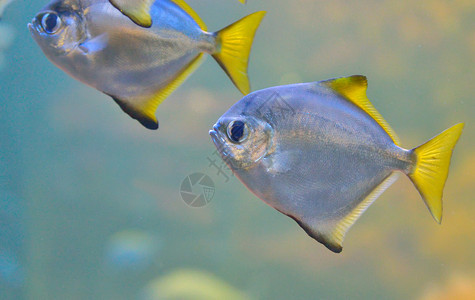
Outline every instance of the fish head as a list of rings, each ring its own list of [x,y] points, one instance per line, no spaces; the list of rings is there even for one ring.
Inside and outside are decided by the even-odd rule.
[[[222,158],[233,171],[246,170],[258,165],[259,161],[271,152],[273,141],[273,129],[268,122],[260,118],[247,114],[238,107],[233,107],[220,118],[209,133],[216,147]]]
[[[28,25],[29,30],[34,39],[48,58],[56,64],[65,56],[77,48],[86,38],[86,29],[84,24],[79,0],[58,0],[50,3],[39,12],[36,15]]]

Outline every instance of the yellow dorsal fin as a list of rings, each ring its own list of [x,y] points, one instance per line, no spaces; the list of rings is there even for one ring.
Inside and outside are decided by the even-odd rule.
[[[366,77],[361,75],[356,75],[352,76],[333,79],[320,82],[335,91],[360,108],[373,118],[385,131],[392,139],[395,144],[399,145],[399,139],[393,130],[371,103],[367,97],[366,92],[368,83]]]
[[[185,1],[181,0],[170,0],[177,5],[187,13],[198,25],[203,31],[207,31],[207,27],[206,25],[199,16]]]
[[[240,2],[244,4],[248,2],[245,0],[239,0]]]
[[[120,11],[126,16],[130,18],[133,22],[140,26],[145,27],[151,27],[152,23],[150,12],[151,5],[156,1],[154,0],[110,0],[110,3]]]
[[[146,97],[138,97],[127,99],[122,99],[112,96],[126,114],[137,120],[144,126],[149,129],[158,129],[158,123],[155,114],[158,107],[177,87],[181,85],[194,70],[198,67],[202,60],[204,54],[200,54],[187,66],[179,74],[175,79],[166,86],[155,93],[155,95]]]

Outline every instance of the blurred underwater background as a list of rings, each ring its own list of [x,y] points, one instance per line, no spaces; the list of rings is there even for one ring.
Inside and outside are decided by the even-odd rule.
[[[47,0],[16,1],[6,8],[0,26],[0,299],[379,299],[475,299],[475,98],[472,91],[475,78],[475,0],[380,1],[249,0],[246,6],[234,0],[187,0],[212,30],[217,30],[254,11],[269,11],[257,33],[251,56],[249,71],[253,90],[282,84],[315,81],[356,74],[367,75],[369,83],[368,97],[400,137],[402,147],[413,148],[457,122],[466,122],[465,130],[455,150],[444,194],[444,211],[442,225],[436,225],[410,180],[403,176],[373,204],[347,234],[342,254],[334,254],[306,235],[296,223],[268,206],[252,194],[218,160],[207,130],[234,103],[242,97],[216,63],[210,58],[174,93],[160,105],[157,114],[160,125],[159,131],[148,131],[128,116],[107,96],[74,80],[50,63],[30,36],[26,25]],[[180,188],[186,176],[197,172],[208,175],[214,183],[214,197],[208,205],[198,208],[189,206],[181,199]]]

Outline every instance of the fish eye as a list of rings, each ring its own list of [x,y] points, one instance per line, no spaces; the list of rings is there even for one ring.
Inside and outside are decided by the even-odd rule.
[[[247,137],[249,132],[248,127],[244,122],[237,120],[238,121],[233,121],[228,124],[227,132],[228,138],[232,141],[236,143],[240,143],[244,141]]]
[[[41,21],[41,25],[44,31],[49,34],[53,34],[57,32],[59,29],[61,25],[61,18],[56,13],[52,12],[48,13],[46,13],[42,16]]]

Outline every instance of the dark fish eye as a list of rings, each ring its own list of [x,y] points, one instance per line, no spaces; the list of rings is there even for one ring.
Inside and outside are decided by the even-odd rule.
[[[248,133],[248,129],[247,125],[243,122],[238,120],[239,121],[233,121],[228,124],[227,133],[228,136],[230,140],[236,143],[239,143],[243,141],[247,138]]]
[[[50,13],[46,13],[42,16],[41,21],[41,25],[44,31],[49,34],[53,34],[57,32],[59,29],[61,25],[61,19],[56,13],[52,12]]]

